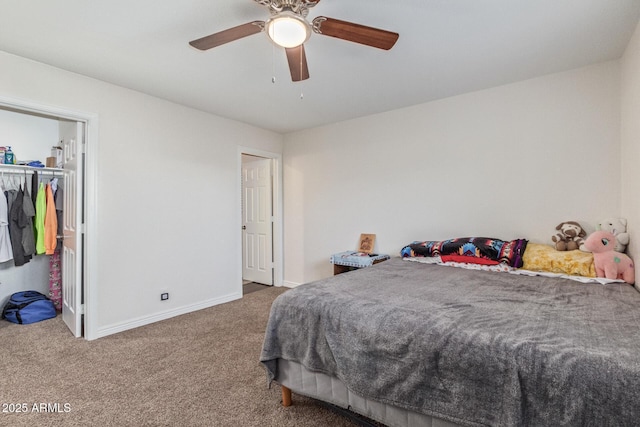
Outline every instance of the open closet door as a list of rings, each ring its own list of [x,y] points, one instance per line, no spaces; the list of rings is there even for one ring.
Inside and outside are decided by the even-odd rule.
[[[63,235],[62,260],[62,297],[63,301],[62,308],[62,318],[75,337],[80,337],[82,333],[82,246],[83,242],[82,221],[83,202],[82,197],[83,174],[82,151],[84,136],[84,122],[69,123],[70,127],[68,131],[63,133],[64,170],[63,199]]]

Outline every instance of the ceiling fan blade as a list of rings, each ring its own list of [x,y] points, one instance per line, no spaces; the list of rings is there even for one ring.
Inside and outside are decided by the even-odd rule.
[[[295,82],[305,80],[309,78],[309,74],[304,45],[300,45],[300,46],[292,48],[285,48],[286,52],[290,70],[292,79]]]
[[[264,21],[255,21],[244,24],[219,32],[189,42],[190,45],[201,50],[207,50],[229,42],[237,40],[263,31],[264,25]]]
[[[313,21],[313,29],[316,33],[333,37],[386,50],[392,49],[400,34],[384,30],[322,16],[318,16]]]

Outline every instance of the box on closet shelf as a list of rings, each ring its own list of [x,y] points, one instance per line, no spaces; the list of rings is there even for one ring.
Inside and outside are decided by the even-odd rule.
[[[63,150],[61,146],[53,146],[51,150],[51,157],[46,158],[46,166],[49,167],[54,167],[61,168],[63,165]],[[49,163],[49,159],[52,159],[51,158],[55,159],[54,164],[50,166]]]

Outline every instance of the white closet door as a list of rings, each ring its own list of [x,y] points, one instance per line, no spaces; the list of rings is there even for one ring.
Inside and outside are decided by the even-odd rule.
[[[82,333],[82,210],[83,203],[82,196],[83,173],[82,156],[82,144],[84,137],[84,124],[78,121],[74,137],[65,137],[63,144],[64,155],[63,214],[63,223],[62,272],[62,297],[63,301],[62,314],[63,320],[69,328],[75,337],[80,337]]]
[[[243,279],[269,285],[273,285],[272,238],[272,204],[271,159],[262,159],[242,164],[243,185]]]

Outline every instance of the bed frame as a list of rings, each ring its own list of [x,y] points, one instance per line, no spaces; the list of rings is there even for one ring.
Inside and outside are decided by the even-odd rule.
[[[300,364],[295,362],[278,359],[278,377],[274,380],[281,385],[282,393],[282,405],[288,407],[292,405],[292,392],[322,401],[361,415],[384,424],[390,427],[460,427],[460,425],[445,420],[364,398],[348,390],[342,381],[322,373],[309,371]]]

